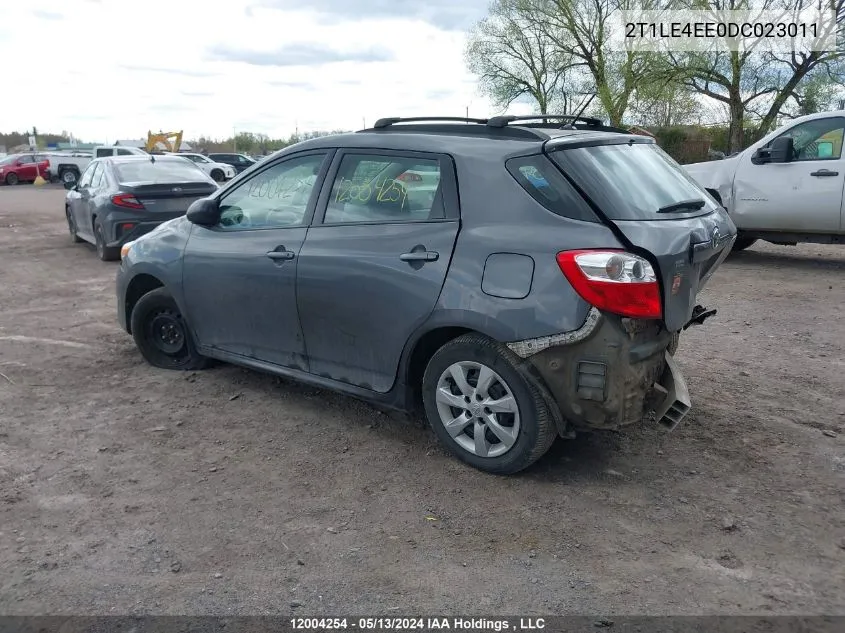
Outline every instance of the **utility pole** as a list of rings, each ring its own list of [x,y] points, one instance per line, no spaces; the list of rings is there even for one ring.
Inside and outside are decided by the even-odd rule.
[[[237,153],[236,138],[236,129],[237,128],[233,127],[233,153]]]

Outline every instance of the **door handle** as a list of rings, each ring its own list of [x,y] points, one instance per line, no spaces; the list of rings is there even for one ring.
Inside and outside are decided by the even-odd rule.
[[[439,253],[432,251],[415,251],[413,252],[404,253],[400,255],[400,260],[408,262],[421,261],[426,262],[437,261],[439,258]]]
[[[811,172],[810,176],[821,177],[829,177],[838,176],[840,172],[824,169],[813,172]]]
[[[290,260],[294,259],[295,255],[294,251],[282,250],[280,251],[270,251],[266,253],[266,256],[272,260],[278,261],[281,260]]]

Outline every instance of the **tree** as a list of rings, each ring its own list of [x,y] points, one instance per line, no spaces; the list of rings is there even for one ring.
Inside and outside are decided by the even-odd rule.
[[[531,11],[531,3],[523,0],[495,0],[490,8],[489,15],[478,23],[470,35],[465,54],[468,69],[478,76],[482,93],[491,98],[495,105],[504,109],[520,98],[527,96],[536,101],[540,114],[550,113],[550,108],[560,104],[565,113],[575,95],[564,89],[568,75],[574,75],[572,58],[556,47],[554,41],[548,37],[544,26]]]
[[[575,64],[583,66],[590,75],[597,96],[612,125],[621,126],[635,91],[653,82],[656,76],[658,55],[648,51],[614,51],[609,49],[611,22],[617,12],[630,8],[646,8],[651,5],[648,1],[618,0],[524,0],[532,9],[535,21],[543,26],[544,31],[560,53],[570,57]]]
[[[744,131],[746,114],[756,114],[759,118],[756,134],[758,138],[770,131],[787,101],[802,93],[802,82],[818,69],[827,69],[838,64],[844,55],[841,41],[838,49],[830,51],[798,50],[786,55],[760,50],[754,45],[734,50],[715,50],[711,52],[669,53],[666,59],[668,71],[666,75],[695,93],[724,104],[729,112],[729,152],[736,151],[744,147]],[[691,0],[681,4],[691,9],[772,11],[777,10],[791,13],[813,6],[812,0]],[[837,23],[840,29],[845,17],[845,0],[823,0],[836,11]]]
[[[695,123],[702,113],[702,105],[693,93],[683,86],[671,81],[656,82],[640,87],[634,92],[630,107],[632,119],[641,126],[668,127]]]

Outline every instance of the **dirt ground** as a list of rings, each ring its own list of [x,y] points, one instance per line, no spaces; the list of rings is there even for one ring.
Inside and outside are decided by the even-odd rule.
[[[228,365],[190,374],[153,369],[142,361],[130,337],[115,323],[114,265],[98,261],[91,247],[70,244],[62,212],[63,189],[0,187],[0,557],[0,613],[11,614],[551,614],[845,614],[845,248],[813,246],[783,247],[761,244],[728,260],[705,291],[703,304],[718,307],[719,315],[682,336],[678,358],[691,388],[694,412],[670,435],[647,423],[618,433],[559,441],[542,461],[518,477],[498,478],[470,469],[446,455],[425,426],[395,420],[357,401]]]

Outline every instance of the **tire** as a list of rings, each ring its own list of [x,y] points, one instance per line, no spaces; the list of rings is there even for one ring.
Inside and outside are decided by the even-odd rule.
[[[214,181],[219,183],[224,181],[225,179],[224,173],[220,170],[216,169],[211,172],[211,176]]]
[[[424,409],[429,423],[440,440],[457,458],[478,469],[494,474],[509,475],[525,469],[545,454],[556,438],[557,431],[552,414],[531,376],[520,366],[519,359],[503,346],[479,334],[467,334],[448,342],[433,355],[424,373],[422,388]],[[515,413],[496,412],[483,404],[493,401],[503,403],[509,396],[515,405]],[[481,394],[475,393],[481,369],[490,377]],[[457,374],[464,376],[465,388],[461,389],[453,377]],[[478,431],[484,432],[482,445],[475,440]],[[447,430],[447,420],[459,423]],[[445,390],[446,398],[441,398],[441,387]]]
[[[182,317],[176,302],[165,288],[157,288],[142,296],[135,305],[130,316],[132,335],[141,354],[148,363],[159,368],[185,371],[202,369],[207,366],[208,360],[197,352],[186,323]]]
[[[10,186],[13,186],[19,184],[19,179],[16,173],[8,173],[5,179],[5,183]]]
[[[745,236],[740,234],[736,239],[732,248],[732,251],[742,251],[748,248],[756,242],[758,238],[753,238]]]
[[[667,349],[670,355],[674,356],[678,349],[679,343],[680,332],[675,332],[672,337],[668,346]]]
[[[75,185],[78,181],[79,176],[77,172],[73,169],[64,169],[59,175],[59,179],[64,183],[72,183]]]
[[[106,244],[104,232],[102,225],[98,219],[95,219],[94,224],[95,245],[98,257],[103,261],[115,261],[119,259],[120,253],[119,249],[112,247],[108,247]]]
[[[66,217],[68,225],[69,232],[73,243],[80,243],[84,241],[78,235],[76,224],[70,212],[70,208],[66,206]]]

